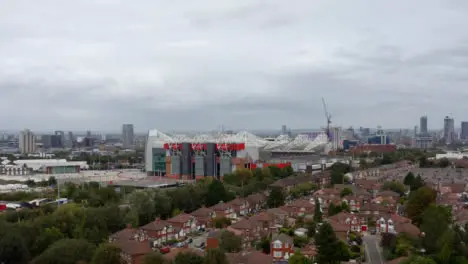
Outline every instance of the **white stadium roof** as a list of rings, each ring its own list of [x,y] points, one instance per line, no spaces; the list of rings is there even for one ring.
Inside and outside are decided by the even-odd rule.
[[[178,134],[170,136],[157,130],[150,130],[148,134],[148,142],[154,147],[162,147],[166,143],[180,143],[184,142],[195,143],[206,143],[210,142],[217,143],[245,143],[246,147],[256,147],[271,151],[286,151],[290,152],[297,151],[308,151],[312,152],[327,145],[327,137],[325,133],[321,133],[316,137],[312,139],[306,135],[299,135],[294,138],[282,135],[272,139],[265,139],[246,131],[242,131],[235,134],[225,134],[221,133],[209,134],[201,134],[191,137],[186,135]]]

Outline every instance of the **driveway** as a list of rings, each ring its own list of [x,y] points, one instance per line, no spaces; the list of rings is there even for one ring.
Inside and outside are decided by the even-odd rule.
[[[367,235],[363,237],[363,242],[365,247],[367,258],[367,263],[376,264],[384,264],[383,258],[381,253],[380,244],[379,246],[380,239],[378,236],[372,235]]]
[[[200,245],[201,242],[204,242],[206,246],[206,242],[208,235],[209,232],[206,232],[202,234],[197,236],[191,237],[193,240],[193,242],[189,244],[189,247],[192,248],[196,248],[197,245]]]

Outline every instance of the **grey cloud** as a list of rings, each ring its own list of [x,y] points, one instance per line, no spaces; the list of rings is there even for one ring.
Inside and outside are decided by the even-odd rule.
[[[6,121],[3,127],[14,129],[28,127],[34,129],[88,129],[117,130],[121,123],[132,122],[140,132],[150,128],[165,130],[203,129],[210,130],[222,124],[233,129],[279,128],[283,123],[291,127],[316,128],[325,125],[321,97],[326,98],[335,124],[345,126],[413,127],[421,114],[428,114],[436,128],[446,113],[452,112],[459,119],[468,119],[467,88],[468,47],[462,45],[468,36],[465,29],[468,23],[464,2],[417,1],[382,1],[360,0],[345,3],[338,0],[257,1],[253,0],[225,1],[202,0],[194,2],[180,1],[90,1],[69,2],[54,0],[45,0],[40,2],[4,1],[0,5],[0,117]],[[418,7],[417,13],[407,11]]]

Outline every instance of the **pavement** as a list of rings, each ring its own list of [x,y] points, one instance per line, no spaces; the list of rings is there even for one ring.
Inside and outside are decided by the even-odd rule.
[[[197,248],[196,246],[200,244],[202,242],[204,242],[206,246],[206,241],[208,236],[208,232],[206,232],[198,236],[192,237],[191,237],[193,240],[193,242],[188,245],[190,249],[191,248]]]
[[[379,236],[374,235],[367,235],[363,237],[363,242],[365,247],[367,258],[367,263],[376,264],[383,264],[385,263],[381,253],[380,244],[379,246],[380,240]]]

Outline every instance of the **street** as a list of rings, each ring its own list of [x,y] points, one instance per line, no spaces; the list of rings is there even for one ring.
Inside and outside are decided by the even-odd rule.
[[[378,236],[372,235],[367,235],[363,237],[363,242],[365,246],[367,261],[366,260],[367,263],[378,264],[382,264],[384,263],[380,248],[379,242],[380,240]]]

